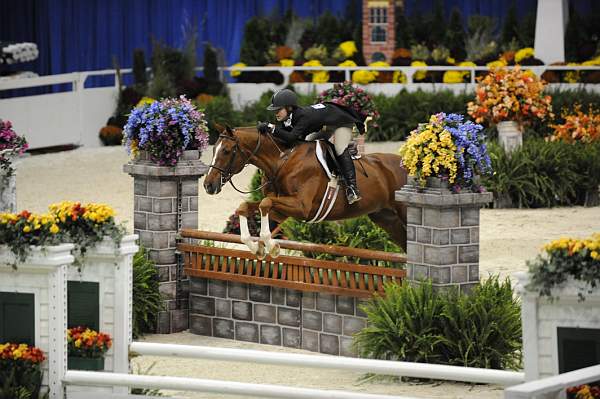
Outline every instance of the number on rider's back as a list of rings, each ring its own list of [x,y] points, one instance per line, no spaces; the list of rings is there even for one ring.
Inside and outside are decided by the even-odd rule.
[[[312,108],[316,109],[320,109],[325,108],[325,105],[320,103],[318,104],[311,105]]]

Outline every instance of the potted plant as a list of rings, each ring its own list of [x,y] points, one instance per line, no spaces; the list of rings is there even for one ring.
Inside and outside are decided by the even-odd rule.
[[[42,382],[43,371],[41,366],[45,359],[44,353],[38,348],[25,344],[5,343],[0,345],[0,387],[0,397],[5,398],[19,398],[23,397],[32,398],[38,398]]]
[[[14,212],[16,205],[16,184],[12,160],[14,156],[23,154],[28,147],[26,139],[22,136],[17,135],[13,129],[10,121],[4,121],[0,118],[0,211],[5,212]]]
[[[491,161],[484,141],[485,137],[482,132],[483,127],[470,121],[464,121],[463,115],[439,113],[431,116],[428,123],[420,124],[418,128],[412,131],[404,146],[399,151],[404,165],[413,179],[414,184],[420,187],[428,186],[438,188],[450,187],[456,193],[466,189],[476,192],[480,192],[484,189],[479,185],[479,175],[491,173]]]
[[[169,98],[149,103],[144,103],[133,109],[124,128],[124,144],[131,155],[138,160],[152,162],[162,166],[175,166],[186,150],[195,152],[196,156],[191,159],[198,159],[199,155],[208,145],[208,128],[204,113],[198,110],[194,106],[184,95],[179,98]]]
[[[468,113],[474,118],[477,123],[486,122],[492,125],[496,125],[498,130],[500,143],[508,152],[522,145],[522,126],[530,122],[535,118],[542,120],[553,117],[551,101],[551,96],[542,94],[546,83],[530,71],[524,71],[517,66],[513,69],[504,68],[494,69],[488,74],[482,78],[478,78],[475,100],[468,103]]]
[[[68,369],[99,371],[104,369],[104,355],[112,346],[112,338],[107,334],[79,326],[67,329]]]

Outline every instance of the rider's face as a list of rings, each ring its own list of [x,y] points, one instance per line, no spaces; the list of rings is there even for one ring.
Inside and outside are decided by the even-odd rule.
[[[288,117],[288,113],[286,108],[284,107],[285,108],[281,108],[275,112],[276,119],[280,122],[286,120]]]

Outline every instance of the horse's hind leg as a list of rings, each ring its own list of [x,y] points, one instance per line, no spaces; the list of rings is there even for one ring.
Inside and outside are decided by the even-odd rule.
[[[406,239],[407,241],[406,224],[405,220],[402,216],[402,212],[398,209],[396,210],[388,209],[384,209],[382,210],[368,215],[371,220],[389,234],[392,240],[402,247],[405,252],[406,250]]]

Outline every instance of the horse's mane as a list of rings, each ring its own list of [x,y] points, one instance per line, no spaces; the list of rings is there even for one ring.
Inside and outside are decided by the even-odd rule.
[[[304,141],[290,145],[285,141],[275,136],[271,135],[270,135],[277,143],[277,144],[282,146],[286,148],[287,149],[291,148],[295,146],[301,145],[305,143]],[[239,126],[241,127],[236,127],[234,128],[234,132],[239,130],[242,131],[249,131],[254,133],[259,134],[257,130],[256,126]]]

